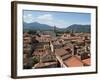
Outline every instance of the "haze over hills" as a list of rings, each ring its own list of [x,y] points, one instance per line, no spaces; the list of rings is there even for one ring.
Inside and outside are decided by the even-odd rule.
[[[63,31],[72,31],[73,30],[75,32],[90,32],[91,28],[91,27],[92,26],[88,25],[74,24],[71,25],[65,28],[60,28],[56,27],[56,30]],[[30,23],[26,23],[24,22],[23,24],[24,30],[53,30],[54,28],[54,27],[46,24],[42,24],[37,22]]]

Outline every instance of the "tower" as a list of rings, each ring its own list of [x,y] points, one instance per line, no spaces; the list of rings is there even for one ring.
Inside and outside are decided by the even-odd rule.
[[[57,35],[56,26],[54,26],[54,30],[53,30],[57,37]]]
[[[50,40],[50,44],[51,52],[54,53],[54,46]]]

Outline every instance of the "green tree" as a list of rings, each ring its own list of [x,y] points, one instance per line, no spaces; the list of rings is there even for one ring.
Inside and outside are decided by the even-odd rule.
[[[36,30],[29,30],[28,33],[30,34],[34,34],[32,35],[36,34]]]
[[[34,56],[32,59],[33,61],[33,65],[34,65],[39,62],[39,57]]]

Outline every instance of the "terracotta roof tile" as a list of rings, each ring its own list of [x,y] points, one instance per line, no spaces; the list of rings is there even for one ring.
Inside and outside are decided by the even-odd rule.
[[[91,59],[89,58],[81,61],[83,62],[83,63],[87,65],[90,65],[91,63]]]
[[[65,54],[66,53],[65,49],[61,48],[62,49],[55,49],[55,53],[60,56]]]
[[[73,56],[72,57],[64,61],[65,64],[69,67],[76,67],[83,66],[83,64],[77,57]]]

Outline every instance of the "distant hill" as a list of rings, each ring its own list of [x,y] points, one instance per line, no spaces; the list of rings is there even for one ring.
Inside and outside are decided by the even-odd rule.
[[[90,25],[84,25],[72,24],[74,25],[71,25],[65,29],[68,31],[79,32],[90,32],[91,28]]]
[[[41,24],[37,22],[29,23],[25,23],[24,21],[23,27],[24,25],[24,29],[33,30],[52,30],[53,28],[53,27],[45,24]]]
[[[54,27],[46,24],[42,24],[37,22],[29,23],[25,23],[24,21],[23,26],[24,30],[53,30],[54,28]],[[72,32],[70,31],[77,32],[90,32],[91,28],[90,30],[90,25],[84,25],[74,24],[72,25],[71,25],[66,28],[56,28],[56,30],[63,31],[69,31]]]

